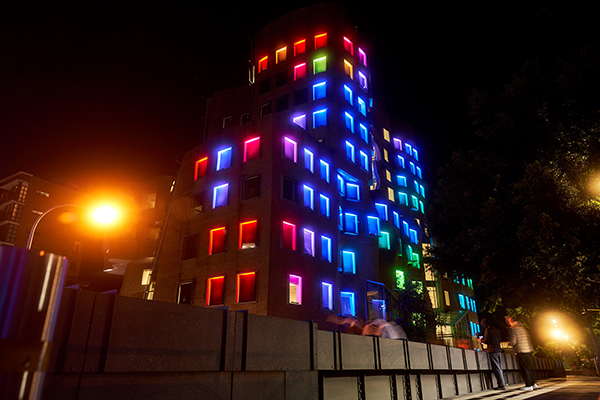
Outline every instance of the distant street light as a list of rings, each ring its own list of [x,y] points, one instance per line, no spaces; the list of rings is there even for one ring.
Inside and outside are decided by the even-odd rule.
[[[118,213],[116,209],[110,206],[102,206],[92,210],[90,208],[75,204],[60,204],[52,207],[44,212],[37,218],[32,227],[26,245],[26,249],[30,250],[32,246],[34,236],[37,228],[42,219],[51,212],[59,208],[74,207],[86,210],[92,212],[93,219],[100,224],[105,225],[110,224],[116,221],[118,217]]]

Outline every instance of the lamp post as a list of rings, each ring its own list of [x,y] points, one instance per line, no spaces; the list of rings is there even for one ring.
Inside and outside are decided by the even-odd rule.
[[[41,214],[37,218],[32,227],[27,241],[26,248],[27,250],[31,250],[32,245],[35,232],[39,224],[43,218],[51,212],[59,208],[70,207],[74,207],[82,209],[91,211],[90,208],[75,204],[61,204],[52,207]],[[115,209],[109,206],[103,206],[96,208],[93,212],[93,216],[95,220],[102,224],[106,224],[111,223],[117,219],[117,213]]]

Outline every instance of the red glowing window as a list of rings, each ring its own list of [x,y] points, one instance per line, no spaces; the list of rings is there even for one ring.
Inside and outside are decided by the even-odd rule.
[[[350,53],[352,55],[354,55],[353,42],[348,39],[349,38],[344,37],[344,49]]]
[[[214,229],[210,230],[209,249],[209,255],[225,252],[226,234],[226,228],[224,227]]]
[[[327,33],[323,33],[315,36],[315,49],[317,49],[328,46],[327,45]]]
[[[201,159],[197,161],[196,160],[195,166],[194,179],[196,180],[201,177],[205,176],[207,171],[207,165],[208,157],[205,157]]]
[[[260,137],[255,137],[244,142],[244,162],[256,158],[260,157]]]
[[[301,55],[299,54],[304,54],[306,51],[306,40],[304,39],[294,43],[294,56]]]
[[[239,244],[239,250],[244,249],[253,248],[257,247],[257,220],[240,223]]]
[[[283,220],[282,229],[282,247],[287,249],[296,250],[296,225],[290,223]]]
[[[225,301],[225,291],[224,293],[225,276],[219,276],[217,277],[209,278],[207,282],[207,286],[206,305],[208,306],[223,305]]]
[[[236,303],[248,302],[256,301],[256,272],[251,272],[247,273],[241,273],[237,275]]]
[[[295,81],[306,77],[306,63],[302,63],[294,67],[294,79]]]
[[[268,68],[268,56],[264,56],[266,57],[261,58],[258,63],[258,73],[260,73]]]

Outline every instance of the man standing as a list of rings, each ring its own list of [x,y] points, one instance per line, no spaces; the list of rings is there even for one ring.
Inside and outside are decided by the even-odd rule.
[[[532,353],[533,353],[533,346],[529,332],[522,325],[515,317],[509,316],[505,318],[509,326],[510,324],[509,337],[509,341],[517,355],[521,374],[525,382],[525,387],[521,388],[521,390],[531,391],[538,388],[534,377]]]
[[[492,371],[496,378],[498,385],[494,390],[505,390],[505,383],[503,375],[503,371],[501,361],[501,356],[502,350],[500,344],[501,340],[501,336],[500,332],[497,328],[490,324],[486,318],[481,319],[481,325],[485,330],[484,336],[481,340],[481,342],[487,345],[487,350],[490,354],[490,356]]]

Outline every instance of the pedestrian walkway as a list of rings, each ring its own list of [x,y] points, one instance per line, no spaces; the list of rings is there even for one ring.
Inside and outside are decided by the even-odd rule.
[[[537,382],[539,389],[532,391],[522,391],[523,384],[518,384],[507,386],[507,389],[502,391],[491,390],[473,394],[444,398],[444,400],[449,400],[453,399],[462,400],[497,400],[504,399],[517,400],[533,398],[547,399],[575,398],[600,400],[600,378],[596,377],[568,375],[566,378],[555,378],[543,380]],[[560,390],[560,394],[552,392]]]

